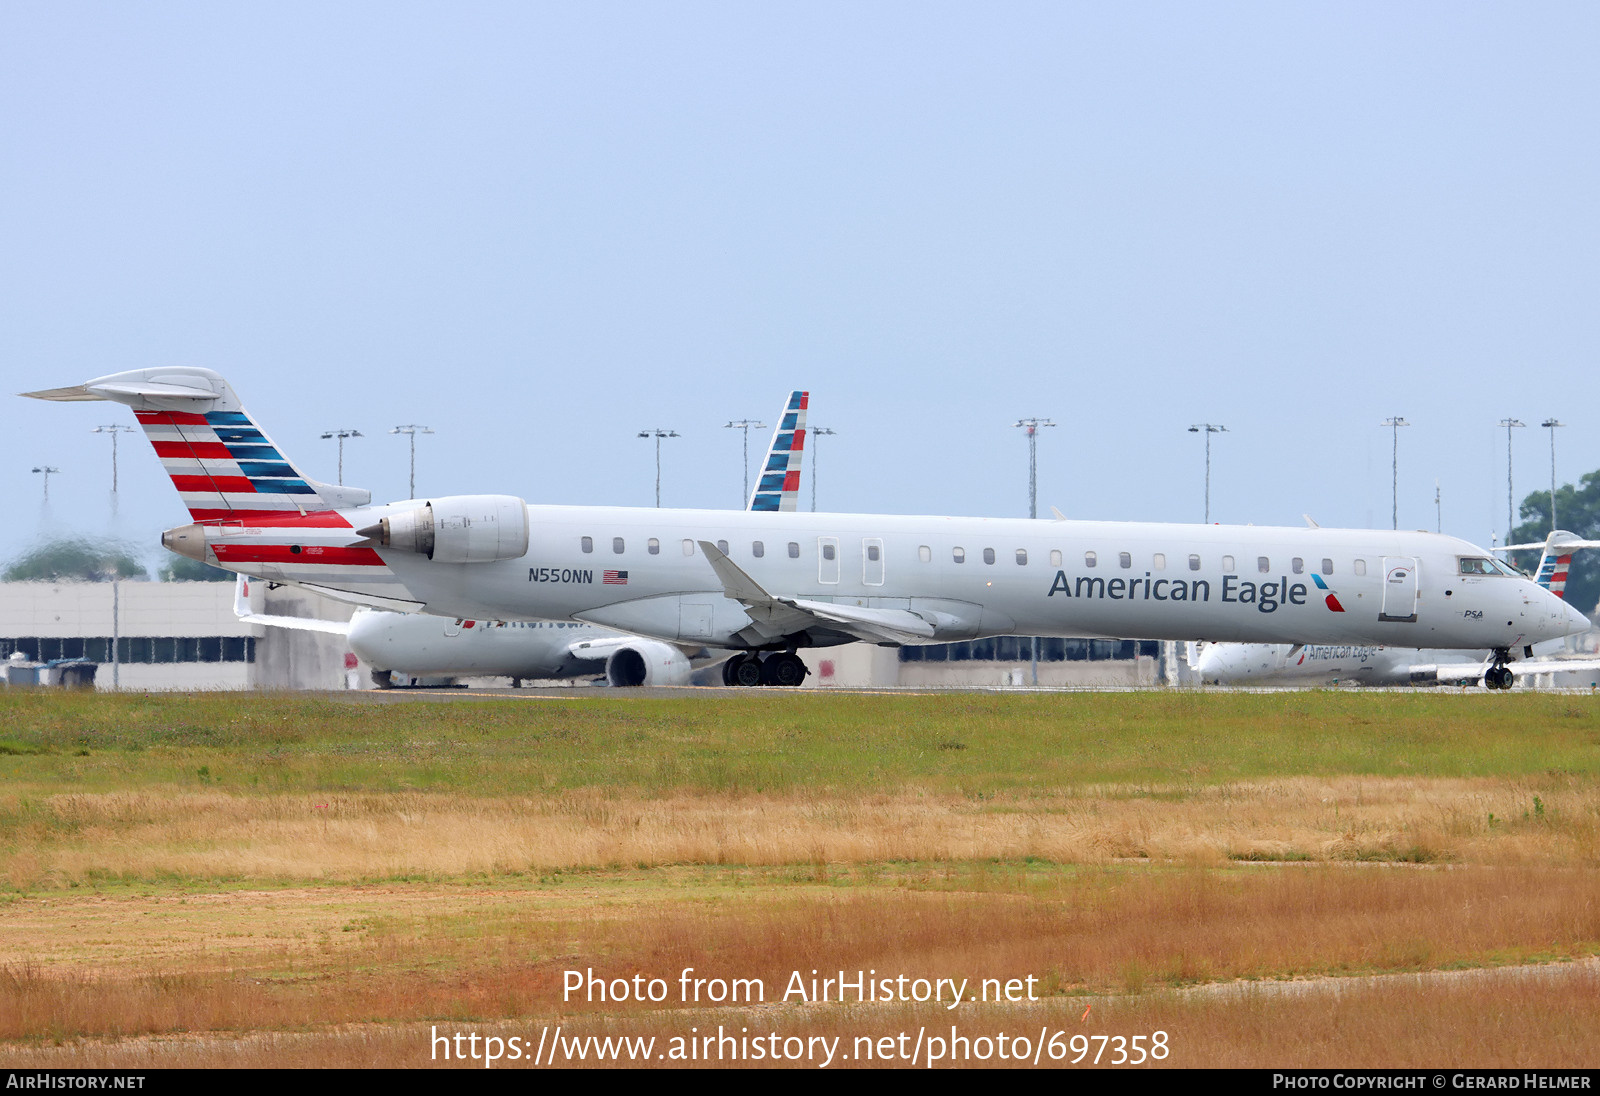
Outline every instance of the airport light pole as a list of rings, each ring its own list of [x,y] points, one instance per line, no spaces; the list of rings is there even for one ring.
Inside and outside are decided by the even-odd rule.
[[[655,493],[655,506],[660,509],[661,503],[661,472],[660,447],[662,438],[675,438],[680,436],[677,432],[657,428],[650,430],[640,431],[637,436],[641,438],[655,438],[655,458],[656,470]]]
[[[113,476],[111,493],[113,518],[117,516],[118,506],[118,433],[134,433],[133,428],[123,425],[103,425],[92,428],[91,433],[104,434],[109,434],[112,442],[112,464]]]
[[[1514,498],[1512,468],[1512,430],[1527,425],[1520,420],[1509,417],[1500,421],[1498,425],[1506,429],[1507,435],[1507,475],[1508,497],[1508,522],[1505,541],[1509,544],[1513,538],[1512,532],[1514,528]]]
[[[1029,518],[1037,518],[1036,503],[1037,470],[1036,453],[1037,432],[1039,428],[1057,426],[1052,420],[1039,418],[1018,419],[1013,428],[1021,428],[1025,430],[1029,446]]]
[[[32,468],[32,473],[42,473],[44,478],[43,481],[43,504],[48,507],[48,483],[50,475],[59,473],[61,469],[51,466],[37,466]]]
[[[415,498],[415,438],[418,433],[431,434],[435,433],[428,427],[414,424],[393,427],[389,432],[393,434],[404,434],[409,435],[410,447],[410,461],[409,498]]]
[[[817,512],[817,439],[821,436],[834,436],[837,432],[829,428],[811,427],[806,430],[811,447],[813,460],[813,469],[812,480],[813,484],[811,512]]]
[[[1036,501],[1037,473],[1036,454],[1037,432],[1040,427],[1052,427],[1056,425],[1052,420],[1033,417],[1018,420],[1013,427],[1025,429],[1029,447],[1029,518],[1037,518]],[[1031,685],[1038,686],[1038,636],[1030,636],[1030,661]]]
[[[338,484],[342,486],[343,480],[343,446],[346,438],[356,438],[364,436],[357,430],[351,429],[339,429],[322,433],[321,438],[324,440],[338,438]]]
[[[748,432],[750,428],[766,429],[765,423],[753,420],[745,419],[726,423],[724,428],[734,428],[741,429],[743,436],[743,475],[744,493],[741,500],[741,508],[749,505],[750,495],[748,465]]]
[[[1410,425],[1403,417],[1393,416],[1379,424],[1391,428],[1393,433],[1392,454],[1392,528],[1398,530],[1397,492],[1398,478],[1397,472],[1398,464],[1398,429]]]
[[[1540,426],[1550,429],[1551,470],[1551,486],[1550,495],[1551,517],[1551,532],[1556,531],[1556,479],[1555,440],[1554,429],[1567,425],[1553,418],[1543,421]]]
[[[1227,426],[1207,423],[1191,425],[1188,432],[1203,433],[1205,438],[1205,523],[1209,523],[1210,434],[1227,432]]]

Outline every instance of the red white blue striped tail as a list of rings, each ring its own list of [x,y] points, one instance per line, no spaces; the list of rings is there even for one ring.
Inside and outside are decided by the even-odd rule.
[[[805,426],[809,395],[807,391],[795,391],[791,395],[770,444],[766,461],[753,489],[748,508],[753,511],[773,511],[794,512],[797,507],[806,431]]]
[[[242,409],[208,411],[201,413],[160,410],[142,410],[134,412],[195,522],[223,520],[258,521],[333,509]]]

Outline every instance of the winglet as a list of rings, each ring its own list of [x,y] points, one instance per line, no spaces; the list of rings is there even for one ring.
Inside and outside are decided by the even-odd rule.
[[[699,541],[699,546],[706,556],[729,598],[748,604],[773,603],[775,599],[713,544],[707,541]]]

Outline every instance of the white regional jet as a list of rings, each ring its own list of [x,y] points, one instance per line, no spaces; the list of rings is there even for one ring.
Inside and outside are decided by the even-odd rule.
[[[694,671],[727,659],[735,652],[626,635],[615,630],[581,622],[459,619],[359,607],[348,623],[259,613],[248,607],[248,577],[238,575],[234,612],[241,620],[264,625],[345,635],[352,651],[373,668],[373,682],[381,687],[466,676],[510,677],[514,679],[564,679],[603,676],[611,686],[686,685]],[[753,511],[792,512],[797,508],[809,393],[792,391],[776,425],[748,506]]]
[[[1457,650],[1424,650],[1368,645],[1274,644],[1212,643],[1197,652],[1191,644],[1190,663],[1203,684],[1305,686],[1342,683],[1369,686],[1414,686],[1483,684],[1490,688],[1509,689],[1515,677],[1558,672],[1600,670],[1600,659],[1531,658],[1497,667],[1488,653]],[[1543,544],[1508,545],[1503,550],[1544,549],[1533,581],[1563,600],[1572,553],[1583,548],[1600,548],[1600,541],[1583,540],[1566,531],[1554,531]],[[1489,561],[1498,573],[1511,573],[1510,566],[1498,560]]]
[[[194,520],[162,535],[167,548],[237,572],[314,589],[358,604],[465,619],[581,620],[663,640],[742,650],[734,672],[739,683],[799,680],[804,670],[796,649],[862,640],[887,645],[945,642],[1010,634],[1488,649],[1497,668],[1533,644],[1588,630],[1588,619],[1530,580],[1494,569],[1489,553],[1463,540],[1431,533],[1299,528],[532,505],[509,495],[459,495],[375,505],[306,479],[255,425],[224,378],[207,369],[177,367],[135,370],[29,396],[59,400],[112,400],[132,406]]]

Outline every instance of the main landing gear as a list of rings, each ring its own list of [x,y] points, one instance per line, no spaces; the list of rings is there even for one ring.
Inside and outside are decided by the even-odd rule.
[[[1496,648],[1493,652],[1493,664],[1485,673],[1484,683],[1487,689],[1508,690],[1513,686],[1514,674],[1507,664],[1509,660],[1509,651],[1505,648]]]
[[[753,652],[735,656],[723,664],[723,680],[726,685],[743,687],[766,686],[795,687],[802,684],[809,671],[802,660],[792,652],[776,652],[763,655]]]

